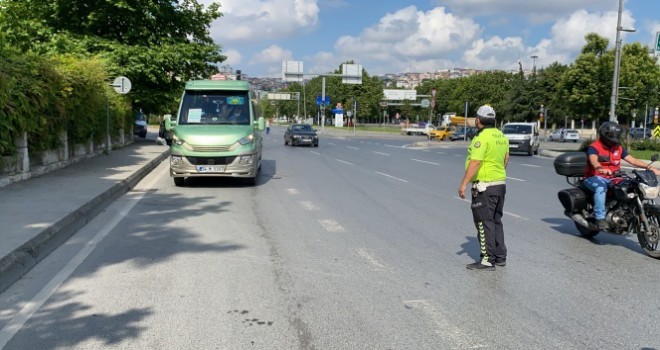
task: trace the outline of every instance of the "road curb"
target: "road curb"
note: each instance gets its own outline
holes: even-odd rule
[[[169,149],[150,161],[130,176],[114,185],[107,190],[88,201],[82,206],[32,238],[24,244],[0,259],[0,293],[4,291],[23,276],[32,268],[63,243],[119,197],[126,193],[170,155]]]

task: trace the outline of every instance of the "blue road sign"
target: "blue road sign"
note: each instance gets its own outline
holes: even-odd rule
[[[321,96],[317,96],[316,99],[316,104],[320,106],[321,104],[328,105],[330,104],[330,96],[325,95],[325,101],[322,101],[322,100]]]

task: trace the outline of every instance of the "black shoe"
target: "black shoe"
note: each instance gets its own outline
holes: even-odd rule
[[[491,271],[495,270],[495,266],[489,265],[484,265],[479,261],[474,263],[466,265],[466,268],[472,270],[480,270]]]
[[[607,220],[601,219],[599,220],[597,220],[597,228],[600,230],[606,230],[608,229],[608,225],[606,221]]]
[[[497,266],[506,266],[506,259],[502,260],[496,261],[494,265]]]

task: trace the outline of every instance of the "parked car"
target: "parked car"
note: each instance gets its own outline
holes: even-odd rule
[[[651,128],[646,128],[646,129],[639,127],[635,127],[637,128],[631,128],[629,133],[630,137],[634,139],[651,138],[652,136],[652,132]]]
[[[135,118],[133,131],[133,135],[136,135],[142,138],[145,138],[147,134],[147,122],[145,114],[140,111],[140,112],[136,113]]]
[[[562,137],[565,129],[563,128],[558,128],[560,129],[556,129],[553,133],[548,136],[548,141],[557,141],[561,140]]]
[[[563,142],[570,141],[577,142],[581,139],[577,130],[564,128],[559,129],[555,130],[552,134],[548,136],[548,141],[554,141]]]
[[[477,135],[478,131],[479,130],[475,127],[470,127],[466,128],[462,127],[457,130],[450,136],[450,140],[452,141],[463,140],[465,139],[470,140]],[[467,134],[466,136],[466,132],[467,130]]]
[[[577,130],[571,129],[566,129],[561,140],[561,142],[565,142],[570,141],[577,142],[580,140],[580,136]]]
[[[316,130],[307,124],[291,124],[286,128],[284,135],[284,144],[293,146],[304,145],[308,145],[318,147],[319,142],[318,137]]]

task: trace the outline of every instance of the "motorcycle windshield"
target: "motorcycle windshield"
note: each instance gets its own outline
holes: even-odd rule
[[[643,171],[639,171],[635,173],[640,181],[640,182],[644,183],[650,186],[654,187],[658,185],[658,182],[657,177],[653,171],[649,170],[645,170]]]

